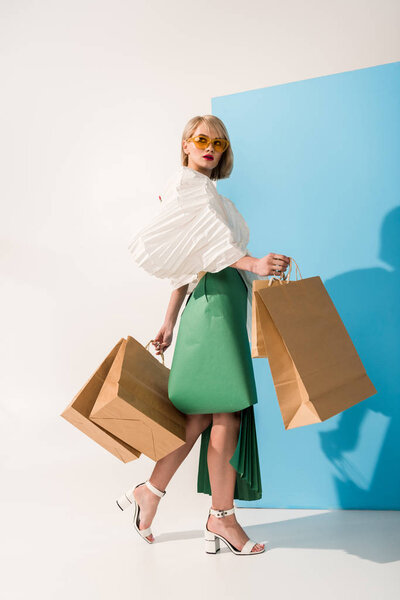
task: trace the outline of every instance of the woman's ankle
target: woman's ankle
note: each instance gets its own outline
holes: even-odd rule
[[[148,481],[148,483],[161,493],[166,492],[166,485],[161,485],[157,482],[154,482],[150,477],[147,481]],[[156,494],[155,494],[156,496],[158,495]]]

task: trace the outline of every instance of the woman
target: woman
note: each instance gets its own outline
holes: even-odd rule
[[[264,551],[265,545],[251,541],[235,518],[234,498],[252,500],[261,498],[261,483],[253,406],[257,399],[250,349],[252,280],[270,275],[282,275],[289,264],[288,256],[271,253],[259,259],[251,256],[246,247],[249,237],[247,224],[232,202],[218,193],[213,181],[229,177],[233,167],[233,156],[227,131],[222,121],[213,115],[193,117],[184,128],[181,150],[181,166],[169,181],[161,197],[161,211],[153,221],[138,233],[129,247],[135,261],[153,275],[170,278],[173,289],[163,325],[153,340],[158,355],[171,345],[174,327],[185,296],[189,295],[181,317],[169,378],[168,392],[171,402],[187,416],[186,443],[157,462],[149,480],[137,486],[118,501],[121,509],[133,502],[135,506],[134,527],[151,544],[154,540],[150,526],[168,483],[201,434],[201,442],[197,491],[212,494],[212,502],[205,528],[206,552],[215,553],[222,539],[234,554],[257,554]]]

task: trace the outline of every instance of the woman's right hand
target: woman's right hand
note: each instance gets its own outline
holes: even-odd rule
[[[173,328],[167,325],[163,325],[155,337],[152,341],[152,343],[156,348],[156,354],[159,355],[161,350],[164,352],[171,345],[173,337]]]
[[[283,255],[270,252],[270,253],[263,257],[258,259],[257,268],[257,274],[261,276],[275,275],[279,276],[285,272],[290,262],[290,257]]]

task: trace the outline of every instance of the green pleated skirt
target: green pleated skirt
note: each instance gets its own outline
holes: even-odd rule
[[[181,315],[174,353],[168,381],[168,396],[177,409],[186,414],[203,414],[241,411],[241,420],[237,446],[229,462],[237,471],[234,498],[242,500],[256,500],[262,497],[261,479],[254,411],[254,405],[258,401],[246,324],[247,312],[247,287],[238,270],[233,267],[227,267],[216,273],[207,272],[201,279],[191,294]],[[211,495],[207,455],[212,423],[202,433],[198,468],[197,491]]]

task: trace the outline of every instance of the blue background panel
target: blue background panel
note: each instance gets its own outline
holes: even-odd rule
[[[383,65],[229,95],[212,99],[212,112],[223,120],[228,129],[236,164],[229,179],[218,182],[218,191],[233,200],[250,227],[249,252],[259,257],[271,252],[292,256],[298,264],[303,278],[320,276],[342,319],[370,378],[378,391],[374,396],[322,423],[285,431],[267,359],[253,359],[259,401],[255,408],[263,484],[263,498],[255,502],[234,501],[237,506],[288,508],[400,509],[400,193],[400,62]]]

